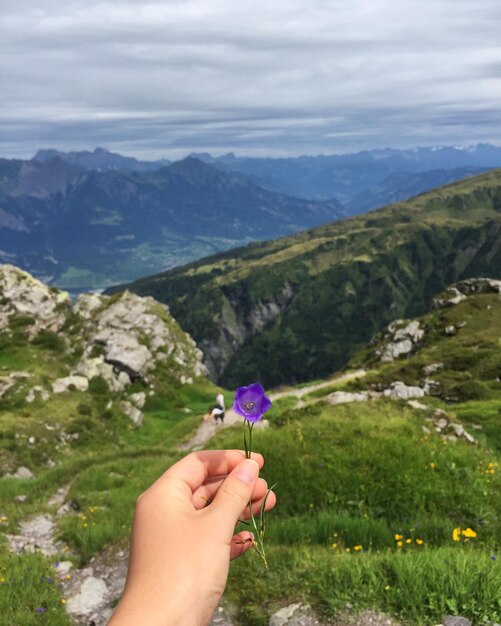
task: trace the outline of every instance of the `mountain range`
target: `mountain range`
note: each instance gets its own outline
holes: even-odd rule
[[[16,264],[58,285],[76,289],[97,288],[144,275],[257,239],[269,239],[323,223],[345,216],[342,206],[334,200],[322,202],[294,198],[260,188],[240,174],[224,172],[199,160],[191,158],[149,171],[136,171],[83,169],[74,158],[67,160],[57,155],[44,159],[39,157],[29,161],[0,159],[0,261]]]
[[[316,199],[337,198],[352,214],[383,206],[393,201],[406,199],[416,194],[491,168],[501,167],[501,148],[488,144],[479,144],[470,147],[448,146],[421,147],[403,150],[385,148],[350,154],[309,156],[294,158],[266,158],[238,157],[231,153],[218,157],[203,153],[193,155],[226,171],[237,171],[250,177],[260,186],[295,196]],[[376,196],[368,202],[371,195]]]
[[[272,239],[388,204],[501,165],[501,149],[486,143],[466,149],[451,147],[420,148],[412,150],[374,150],[355,154],[273,159],[199,154],[171,164],[167,160],[143,161],[97,148],[93,151],[63,153],[53,149],[39,150],[32,160],[0,160],[0,262],[13,263],[58,286],[78,292],[128,281],[256,240]]]
[[[260,379],[267,386],[315,379],[342,368],[357,349],[393,319],[418,315],[426,310],[434,296],[451,283],[464,278],[486,275],[501,279],[501,170],[494,170],[364,215],[325,225],[288,237],[265,243],[258,243],[210,257],[183,267],[129,284],[127,288],[141,295],[150,295],[167,304],[185,331],[189,332],[202,349],[213,378],[230,387]]]

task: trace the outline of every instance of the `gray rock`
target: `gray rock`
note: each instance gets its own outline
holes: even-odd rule
[[[448,423],[447,419],[443,418],[439,418],[436,423],[436,427],[440,429],[441,430],[445,429],[447,427]]]
[[[135,426],[139,427],[143,425],[144,416],[142,412],[137,408],[127,401],[123,401],[120,405],[123,411],[131,420]]]
[[[39,551],[48,556],[57,553],[59,549],[54,538],[55,525],[51,517],[44,515],[40,515],[20,523],[20,534],[14,535],[7,535],[10,549],[17,553],[26,551],[27,552]]]
[[[318,624],[318,622],[313,615],[309,606],[299,603],[295,603],[281,609],[272,615],[269,622],[269,626],[309,626],[314,624]]]
[[[446,336],[453,336],[457,334],[457,330],[455,326],[453,325],[449,325],[445,327],[444,331]]]
[[[70,386],[72,386],[77,390],[83,392],[87,391],[89,386],[89,381],[86,377],[77,375],[73,375],[58,379],[57,379],[52,383],[52,387],[53,393],[63,393],[69,390]]]
[[[56,570],[58,575],[66,575],[70,570],[73,566],[73,563],[70,561],[60,561],[55,568]]]
[[[146,400],[146,396],[145,392],[137,392],[139,393],[130,394],[129,399],[132,404],[139,409],[143,408]]]
[[[430,407],[429,406],[420,402],[416,400],[409,400],[407,403],[410,407],[419,410],[426,410]]]
[[[65,312],[69,312],[71,305],[71,301],[68,293],[51,288],[36,279],[28,273],[11,265],[0,265],[0,331],[8,327],[11,319],[20,316],[27,316],[32,317],[34,323],[26,327],[26,331],[29,337],[34,337],[42,330],[59,331],[66,319]]]
[[[476,441],[474,437],[469,433],[465,430],[463,433],[463,438],[467,440],[469,443],[474,444],[476,443]]]
[[[17,471],[10,477],[21,479],[34,479],[35,475],[27,468],[23,466],[22,466],[17,469]]]
[[[430,435],[431,433],[430,429],[427,427],[423,425],[422,426],[422,430],[425,435]]]
[[[88,576],[82,583],[78,593],[69,598],[66,605],[67,610],[70,614],[85,615],[90,613],[96,610],[105,602],[108,591],[105,581],[100,578],[96,578],[93,576]]]
[[[450,426],[454,432],[455,436],[457,437],[461,437],[464,433],[464,428],[461,424],[457,423],[451,423]]]
[[[18,495],[14,497],[14,500],[19,503],[23,503],[27,501],[28,500],[28,496],[26,495]]]
[[[407,400],[411,398],[420,397],[425,397],[425,391],[421,387],[413,386],[407,386],[404,382],[400,381],[392,382],[388,388],[384,390],[383,395],[394,399],[402,399]]]
[[[26,397],[26,402],[30,404],[31,403],[38,399],[45,401],[49,400],[50,395],[48,391],[41,386],[37,385],[30,389]]]
[[[420,326],[420,322],[417,320],[413,320],[406,326],[402,328],[397,329],[394,335],[394,339],[397,341],[402,340],[400,339],[410,338],[413,343],[417,343],[419,341],[424,337],[425,331]]]
[[[409,339],[405,339],[397,342],[391,342],[385,345],[382,352],[381,359],[382,362],[390,362],[402,355],[406,355],[410,353],[413,349],[413,342]]]
[[[118,299],[100,295],[91,297],[80,296],[74,310],[83,317],[87,346],[81,361],[76,370],[92,378],[94,374],[103,376],[112,390],[117,380],[121,389],[134,380],[139,378],[147,381],[148,375],[160,363],[171,359],[179,380],[188,385],[196,377],[206,373],[206,369],[202,362],[202,354],[190,336],[172,328],[173,321],[169,321],[168,308],[152,299],[125,292]],[[90,357],[96,347],[102,352],[100,361]],[[111,371],[102,372],[103,364],[111,367]]]
[[[443,626],[472,626],[472,623],[467,618],[459,616],[446,616],[442,621]]]

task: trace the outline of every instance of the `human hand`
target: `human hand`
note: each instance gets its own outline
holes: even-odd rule
[[[239,556],[252,547],[253,534],[247,530],[234,535],[237,520],[250,518],[248,503],[252,497],[254,515],[258,514],[267,491],[266,481],[257,476],[264,462],[260,454],[253,453],[251,459],[245,459],[245,452],[238,450],[192,452],[170,468],[148,489],[138,498],[132,530],[128,574],[123,596],[108,626],[204,626],[208,624],[224,590],[228,574],[230,560]],[[275,494],[271,492],[266,503],[266,511],[274,507],[276,500]]]

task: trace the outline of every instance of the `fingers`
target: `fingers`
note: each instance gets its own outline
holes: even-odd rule
[[[196,510],[202,509],[212,502],[217,492],[226,478],[226,476],[210,478],[193,493],[192,500]],[[263,499],[268,488],[266,481],[262,478],[258,478],[251,496],[256,502]]]
[[[259,466],[256,461],[249,459],[243,459],[233,470],[223,482],[216,494],[211,506],[207,508],[206,513],[211,519],[213,524],[226,534],[228,543],[230,541],[234,531],[234,527],[245,508],[253,492],[258,476],[259,470]]]
[[[245,453],[241,450],[213,450],[211,451],[199,451],[191,453],[169,468],[162,476],[159,480],[161,481],[166,478],[180,480],[184,482],[193,492],[199,487],[204,484],[209,477],[229,475],[241,461],[245,459]],[[257,464],[260,469],[264,463],[262,455],[256,453],[252,453],[252,458]]]
[[[241,555],[253,546],[253,542],[254,536],[252,532],[247,531],[243,531],[233,536],[230,546],[230,560],[234,559]]]

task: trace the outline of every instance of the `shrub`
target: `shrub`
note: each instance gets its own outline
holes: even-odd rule
[[[33,344],[39,346],[44,349],[50,350],[54,352],[61,353],[65,351],[66,345],[63,337],[52,331],[42,330],[32,341]]]
[[[451,386],[448,394],[459,401],[476,400],[482,400],[489,399],[491,392],[488,386],[481,381],[472,380]]]

